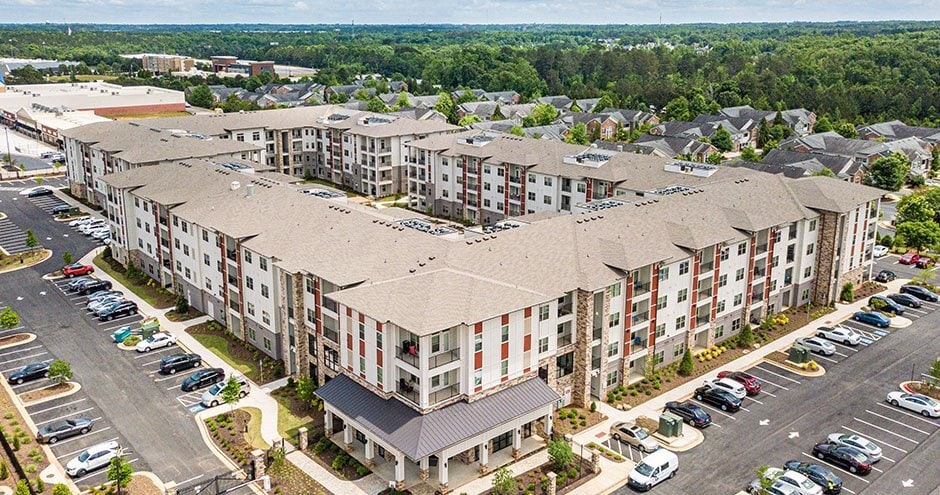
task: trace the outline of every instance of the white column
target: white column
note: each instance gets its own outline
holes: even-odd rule
[[[488,452],[489,440],[480,445],[480,472],[485,475],[489,472],[488,461]]]
[[[333,431],[333,413],[329,410],[325,410],[325,423],[324,428],[327,435],[328,436],[332,435]]]
[[[374,453],[375,449],[373,440],[368,437],[365,446],[365,455],[366,461],[365,466],[371,469],[374,467]]]
[[[352,450],[353,433],[353,429],[348,423],[344,423],[343,438],[344,436],[344,447],[347,452],[351,452]]]
[[[395,478],[396,484],[399,490],[404,490],[405,467],[406,457],[402,454],[396,454],[395,459]]]
[[[553,431],[553,414],[551,410],[549,410],[549,413],[545,416],[544,425],[545,434],[550,437]]]
[[[448,484],[449,467],[448,465],[449,457],[442,454],[440,457],[438,467],[438,475],[440,487],[440,491],[443,493],[447,493],[449,491]]]

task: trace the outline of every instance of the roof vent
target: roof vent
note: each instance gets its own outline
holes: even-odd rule
[[[234,191],[238,189],[239,189],[240,185],[239,181],[232,181],[230,187],[231,190]]]

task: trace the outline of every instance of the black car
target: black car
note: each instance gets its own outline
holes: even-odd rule
[[[210,368],[195,372],[184,380],[181,386],[182,391],[186,392],[190,392],[206,386],[212,385],[224,381],[225,377],[225,371],[221,368]]]
[[[899,316],[904,314],[904,308],[890,299],[885,297],[876,295],[871,297],[868,302],[868,305],[878,310],[884,309],[893,313]]]
[[[741,400],[728,392],[714,388],[704,386],[695,390],[694,395],[695,399],[699,401],[709,403],[719,407],[724,411],[735,412],[739,410],[741,405]]]
[[[842,479],[823,466],[799,461],[800,460],[790,460],[784,464],[785,469],[795,471],[802,474],[822,488],[825,495],[837,495],[841,493],[843,483]]]
[[[174,374],[179,371],[187,370],[201,365],[201,357],[197,354],[173,354],[162,359],[160,363],[160,372],[164,374]]]
[[[99,320],[106,321],[125,316],[137,314],[138,309],[137,304],[132,301],[122,301],[98,313]]]
[[[30,198],[43,196],[52,195],[54,190],[47,188],[37,188],[27,193],[27,197]]]
[[[52,210],[52,215],[56,215],[68,212],[68,211],[73,207],[67,204],[61,204],[63,205],[59,205],[55,206]]]
[[[896,274],[889,270],[881,270],[876,276],[874,280],[878,282],[885,283],[892,281],[896,279]]]
[[[866,475],[871,471],[872,465],[872,460],[868,455],[857,449],[829,442],[816,444],[813,449],[813,455],[818,458],[844,468],[853,474]]]
[[[912,308],[918,308],[922,307],[922,302],[917,298],[909,294],[892,294],[885,296],[897,304],[905,306]]]
[[[87,283],[80,285],[77,291],[80,295],[87,295],[96,292],[109,290],[113,287],[111,281],[96,279],[90,279]]]
[[[90,277],[79,277],[81,278],[76,278],[72,280],[65,285],[67,291],[72,292],[78,291],[85,284],[94,279]]]
[[[86,418],[79,417],[79,418],[57,421],[40,429],[37,435],[37,440],[41,443],[55,444],[60,440],[66,438],[84,434],[91,430],[93,425],[93,421]]]
[[[11,374],[8,378],[8,382],[18,385],[28,381],[36,380],[36,379],[48,377],[49,367],[49,363],[32,363]]]
[[[681,402],[670,401],[666,403],[665,410],[670,412],[680,417],[690,425],[700,428],[705,428],[711,424],[711,417],[703,408],[689,401]]]
[[[909,294],[919,299],[931,302],[938,302],[939,296],[931,291],[923,287],[915,285],[905,285],[900,288],[900,292],[903,294]]]

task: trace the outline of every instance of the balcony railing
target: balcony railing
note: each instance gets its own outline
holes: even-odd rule
[[[761,244],[756,246],[756,254],[762,254],[767,252],[768,248],[768,244],[764,243],[766,244]]]
[[[709,287],[703,288],[698,291],[698,297],[699,299],[711,297],[712,295],[712,288],[710,285]]]
[[[416,405],[420,405],[420,390],[417,385],[413,385],[401,378],[396,388],[397,393],[410,401]]]
[[[764,298],[763,290],[758,292],[756,292],[752,293],[752,303],[762,301]]]
[[[631,347],[631,351],[634,352],[647,348],[648,340],[647,338],[643,338],[635,337],[630,342]]]
[[[572,335],[573,334],[569,332],[558,336],[557,347],[560,348],[566,346],[571,345],[573,341]]]
[[[323,301],[322,306],[322,307],[331,311],[334,313],[337,313],[337,303],[334,301],[325,297],[321,300]]]
[[[708,315],[705,315],[701,316],[696,316],[695,321],[696,327],[708,324],[710,320],[710,316]]]
[[[631,319],[631,324],[636,325],[645,322],[649,321],[649,310],[640,312],[634,314]]]
[[[602,361],[603,360],[599,357],[592,359],[591,370],[596,370],[601,368]]]
[[[457,360],[460,358],[460,348],[454,349],[430,356],[429,361],[429,369],[431,369],[448,364]]]
[[[509,178],[509,182],[512,183],[520,184],[522,182],[521,177],[514,176],[510,176]]]
[[[714,262],[712,261],[708,261],[710,262],[705,262],[700,264],[700,272],[703,272],[712,271],[714,267]]]
[[[338,333],[336,330],[323,326],[323,334],[325,338],[335,343],[338,343]]]
[[[764,268],[756,268],[754,271],[754,276],[755,278],[764,277],[766,274],[766,269]]]
[[[228,284],[233,286],[234,287],[238,287],[238,279],[235,275],[229,274],[227,278],[228,282]]]
[[[634,283],[633,288],[633,295],[636,296],[644,294],[650,291],[650,282],[646,282],[644,283]]]
[[[401,360],[419,369],[420,360],[417,346],[403,341],[404,346],[396,346],[396,357]]]
[[[460,394],[460,383],[455,383],[441,389],[434,391],[429,394],[429,404],[433,405],[457,396]]]
[[[572,312],[572,303],[570,302],[568,303],[559,305],[557,314],[559,318],[560,317],[570,315]]]
[[[236,252],[235,250],[231,250],[226,252],[226,256],[229,260],[236,261]]]

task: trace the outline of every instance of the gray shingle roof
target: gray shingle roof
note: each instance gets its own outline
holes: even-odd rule
[[[470,403],[461,401],[423,415],[396,399],[384,399],[344,375],[339,375],[319,388],[316,393],[324,401],[361,425],[371,434],[392,445],[413,460],[418,460],[510,421],[539,408],[549,405],[560,397],[540,379],[534,378],[515,385]]]

